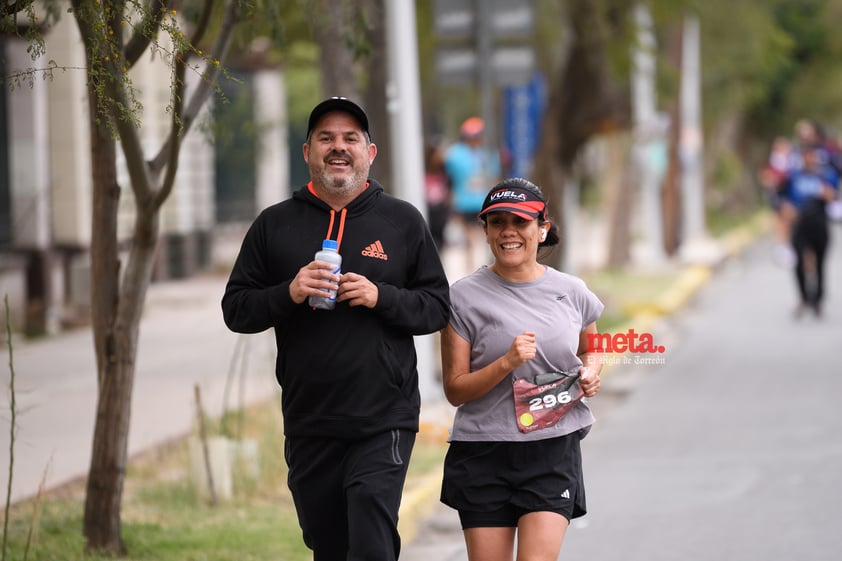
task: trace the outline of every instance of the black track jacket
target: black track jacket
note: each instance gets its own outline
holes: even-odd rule
[[[388,195],[376,181],[369,179],[369,187],[341,212],[335,212],[305,186],[294,193],[292,198],[264,209],[248,230],[221,300],[225,323],[233,332],[256,333],[274,327],[277,346],[276,376],[281,387],[285,435],[358,438],[393,429],[418,430],[420,399],[413,336],[432,333],[446,326],[449,313],[449,286],[435,245],[423,217],[411,204]],[[300,269],[312,261],[325,238],[338,239],[343,271],[362,274],[379,287],[379,297],[374,309],[338,301],[334,310],[319,310],[291,301],[289,285]]]

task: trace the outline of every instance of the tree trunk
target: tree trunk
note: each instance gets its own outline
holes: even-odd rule
[[[679,156],[679,140],[681,124],[678,95],[670,106],[670,120],[668,158],[668,166],[663,186],[663,198],[662,202],[663,214],[664,249],[668,256],[674,256],[680,244],[681,218],[681,205],[680,184],[681,164]],[[673,65],[676,77],[681,75],[681,51],[682,31],[680,26],[676,26],[669,32],[669,41],[670,59]]]
[[[124,555],[126,551],[121,532],[121,508],[127,461],[131,401],[137,353],[138,332],[145,292],[150,279],[157,236],[157,209],[148,201],[136,201],[137,215],[129,260],[121,279],[117,227],[120,191],[117,181],[116,142],[107,126],[103,124],[106,102],[96,74],[88,72],[88,89],[91,131],[92,178],[93,204],[91,258],[92,265],[91,278],[92,321],[98,380],[97,409],[86,492],[83,526],[87,550],[105,552],[115,555]],[[88,59],[88,69],[94,67]]]
[[[85,44],[90,111],[93,207],[91,256],[92,262],[92,318],[97,366],[98,398],[91,459],[86,494],[83,528],[87,550],[122,555],[126,549],[121,537],[121,507],[127,463],[131,400],[135,373],[140,321],[153,266],[158,230],[160,209],[174,185],[182,139],[210,94],[221,65],[225,60],[234,30],[242,15],[243,3],[231,0],[226,3],[222,24],[211,48],[203,78],[187,100],[184,96],[187,49],[177,51],[172,58],[173,80],[171,84],[172,128],[157,157],[149,159],[145,156],[137,127],[123,112],[132,105],[122,61],[133,64],[154,39],[148,30],[160,26],[164,12],[152,8],[129,43],[131,56],[125,56],[122,31],[124,2],[109,0],[97,3],[73,0],[73,13]],[[128,261],[121,275],[117,231],[120,190],[117,182],[115,133],[119,135],[134,198],[136,214]],[[202,22],[193,29],[192,44],[200,43],[206,30],[213,3],[205,0]],[[114,42],[102,41],[103,21]],[[124,54],[119,65],[111,53]]]
[[[392,144],[390,140],[390,116],[387,110],[388,105],[387,92],[388,71],[387,46],[384,0],[367,0],[360,5],[364,12],[364,19],[369,22],[369,31],[367,35],[370,45],[370,51],[366,65],[368,82],[366,85],[365,104],[374,141],[377,145],[378,151],[377,157],[371,167],[371,176],[380,180],[388,192],[394,193],[396,188],[392,175]]]
[[[108,354],[101,359],[104,367],[101,371],[91,460],[86,494],[84,528],[88,550],[107,551],[121,556],[126,551],[121,536],[121,507],[128,456],[128,440],[131,411],[131,402],[137,355],[140,320],[154,260],[154,252],[158,236],[158,212],[153,206],[138,204],[135,230],[128,262],[119,291],[122,296],[118,303],[116,321],[106,329],[105,338],[113,344],[106,347]]]
[[[99,389],[91,461],[88,477],[84,515],[84,531],[87,551],[102,551],[121,556],[126,552],[121,535],[121,507],[127,460],[127,443],[135,352],[123,348],[127,341],[126,334],[112,331],[111,335],[118,341],[114,361],[107,364],[102,374],[104,382]]]
[[[551,209],[563,240],[566,234],[564,201],[565,179],[573,172],[579,152],[594,135],[619,129],[629,123],[630,105],[628,92],[619,88],[612,82],[607,49],[615,33],[603,6],[590,0],[572,0],[568,5],[569,25],[572,31],[572,41],[558,78],[553,81],[542,127],[540,148],[535,161],[535,177],[550,200]],[[544,256],[545,262],[561,267],[565,258],[563,246]]]
[[[354,53],[350,46],[353,39],[352,31],[347,23],[350,19],[347,11],[357,9],[353,4],[342,0],[319,0],[314,6],[314,13],[318,19],[314,24],[314,33],[320,49],[320,65],[323,90],[327,96],[344,96],[359,100],[359,89],[355,78]]]
[[[566,257],[563,241],[567,235],[567,225],[565,221],[565,184],[567,172],[563,166],[558,156],[559,152],[560,136],[557,124],[561,118],[557,91],[552,91],[545,110],[544,125],[541,129],[540,138],[534,164],[534,177],[536,182],[542,189],[548,202],[549,212],[549,219],[558,225],[562,243],[555,246],[547,253],[542,255],[541,261],[562,271],[564,261]]]
[[[629,160],[631,149],[631,141],[627,133],[610,134],[606,139],[607,155],[607,170],[603,177],[604,185],[604,199],[606,212],[602,214],[607,217],[609,231],[606,264],[610,268],[620,269],[630,263],[631,223],[632,194],[631,167]]]
[[[102,105],[96,85],[96,77],[88,72],[88,91],[91,128],[90,133],[91,140],[93,208],[91,254],[91,290],[92,324],[97,367],[98,399],[95,429],[87,488],[84,519],[84,532],[89,550],[103,550],[118,554],[126,552],[121,538],[120,511],[125,464],[120,458],[125,456],[125,431],[126,421],[111,422],[114,411],[123,411],[128,419],[126,400],[119,397],[124,385],[118,373],[122,353],[115,327],[119,302],[119,266],[117,227],[120,188],[117,182],[116,155],[116,142],[105,125],[96,126]],[[89,59],[88,68],[92,67]]]

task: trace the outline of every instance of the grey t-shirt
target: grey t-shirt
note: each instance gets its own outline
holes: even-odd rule
[[[581,279],[548,267],[541,277],[533,281],[515,283],[505,280],[486,267],[481,268],[451,286],[451,325],[459,336],[471,344],[470,368],[473,373],[507,353],[516,335],[532,330],[536,334],[537,352],[535,359],[524,363],[485,395],[458,407],[450,437],[450,441],[533,441],[565,435],[591,425],[595,419],[586,403],[582,400],[553,426],[528,433],[521,433],[517,427],[513,397],[514,378],[554,371],[575,371],[583,365],[577,354],[581,331],[600,316],[604,306]]]

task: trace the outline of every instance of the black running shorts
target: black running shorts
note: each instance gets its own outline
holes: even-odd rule
[[[441,501],[459,512],[462,528],[481,527],[516,527],[519,517],[530,512],[546,511],[558,513],[570,520],[587,514],[581,462],[580,434],[576,432],[569,435],[531,442],[476,442],[456,441],[451,443],[445,459]]]

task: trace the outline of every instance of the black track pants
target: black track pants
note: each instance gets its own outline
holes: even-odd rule
[[[305,543],[314,553],[314,561],[396,561],[400,550],[400,539],[397,531],[398,511],[409,460],[416,436],[413,431],[393,430],[360,440],[291,437],[285,440],[285,457],[289,469],[288,482],[296,508]]]
[[[795,275],[802,303],[816,308],[820,306],[824,293],[824,264],[829,242],[829,230],[826,217],[822,206],[821,214],[813,214],[800,217],[794,227],[792,242],[796,255]],[[815,266],[813,282],[808,282],[807,272],[805,268],[805,257],[808,251],[815,255]]]

